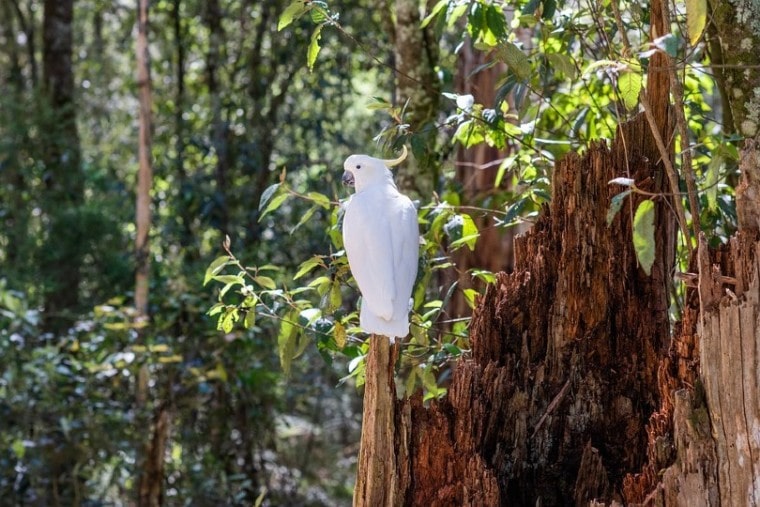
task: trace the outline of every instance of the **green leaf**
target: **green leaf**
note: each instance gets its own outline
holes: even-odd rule
[[[276,183],[266,188],[262,194],[259,205],[258,210],[261,212],[264,207],[269,201],[279,188],[281,183]]]
[[[294,277],[294,281],[300,278],[308,273],[316,267],[322,265],[322,257],[317,255],[300,264],[298,271]]]
[[[19,460],[23,459],[25,454],[25,446],[23,440],[17,439],[12,443],[11,448],[16,456]]]
[[[577,71],[572,59],[568,54],[562,53],[550,53],[546,55],[549,62],[555,70],[563,73],[568,79],[575,79]]]
[[[219,313],[224,309],[226,305],[223,303],[219,302],[212,306],[206,313],[207,315],[212,316],[213,316]]]
[[[250,329],[255,325],[256,315],[255,309],[252,308],[246,313],[244,321],[244,326],[246,329]]]
[[[718,209],[717,197],[718,193],[718,184],[720,170],[724,163],[724,158],[722,154],[718,153],[713,156],[708,165],[706,172],[706,177],[705,182],[706,186],[705,193],[708,203],[708,208],[715,213]]]
[[[280,31],[288,26],[310,9],[310,4],[303,0],[296,0],[285,9],[280,16],[278,23],[278,31]]]
[[[305,212],[294,227],[290,229],[289,233],[292,234],[299,228],[304,224],[309,221],[316,211],[318,206],[313,206]]]
[[[331,204],[330,199],[326,195],[316,192],[310,192],[306,194],[307,198],[311,200],[317,205],[325,209],[329,209]]]
[[[340,307],[342,302],[342,297],[340,281],[337,279],[335,279],[332,284],[330,290],[329,297],[328,312],[332,313]]]
[[[234,327],[234,323],[239,319],[239,313],[237,308],[233,307],[229,307],[219,318],[217,325],[217,330],[221,330],[225,333],[230,333]]]
[[[426,27],[432,20],[435,16],[439,14],[442,9],[448,6],[449,0],[439,0],[428,15],[424,18],[420,26],[422,28]]]
[[[288,195],[287,193],[283,193],[276,196],[271,200],[259,217],[259,222],[269,213],[275,210],[280,207],[283,202],[287,199]]]
[[[655,209],[654,202],[650,200],[645,200],[639,204],[634,217],[633,228],[633,241],[634,247],[638,261],[644,271],[647,275],[651,275],[651,269],[655,259],[655,240],[654,233]]]
[[[450,29],[457,21],[457,20],[463,16],[467,10],[471,2],[463,2],[456,5],[450,12],[447,18],[447,24]]]
[[[276,289],[276,285],[273,279],[269,277],[263,276],[257,276],[252,280],[260,286],[266,289],[272,290]]]
[[[478,290],[472,289],[465,289],[463,292],[466,301],[468,305],[471,309],[475,309],[475,299],[479,294]]]
[[[635,108],[638,103],[638,100],[642,85],[643,78],[639,72],[631,71],[627,71],[619,75],[618,80],[618,89],[625,105],[627,109],[631,110]]]
[[[206,271],[203,284],[204,286],[218,273],[230,262],[232,258],[227,255],[216,258],[209,266]]]
[[[526,54],[518,47],[514,43],[508,42],[504,42],[497,47],[496,55],[500,60],[507,64],[519,79],[524,80],[530,79],[531,71],[531,67],[530,62]]]
[[[292,361],[295,351],[297,329],[294,323],[298,317],[296,311],[290,311],[281,322],[281,326],[278,335],[278,351],[281,367],[286,376],[290,375]]]
[[[214,280],[226,284],[244,284],[244,280],[242,276],[238,275],[217,275],[212,277]]]
[[[707,0],[686,0],[686,18],[687,32],[690,44],[693,46],[698,42],[704,30],[706,24],[707,8]]]
[[[321,37],[321,32],[324,24],[317,26],[313,32],[311,36],[310,43],[307,52],[307,64],[309,71],[312,71],[317,58],[321,48],[319,44]]]
[[[611,200],[610,206],[606,218],[608,228],[609,227],[617,214],[620,210],[624,201],[625,197],[631,193],[631,190],[627,190],[614,196]]]
[[[333,336],[336,344],[339,349],[341,349],[345,347],[347,340],[347,335],[345,327],[339,322],[335,322],[333,329]]]

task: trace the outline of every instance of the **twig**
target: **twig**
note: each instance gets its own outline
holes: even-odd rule
[[[565,395],[569,388],[571,379],[569,377],[558,394],[556,395],[547,408],[545,412],[539,420],[535,427],[531,436],[533,439],[537,433],[542,426],[545,420],[554,410]]]
[[[678,192],[678,175],[668,155],[666,146],[659,131],[646,94],[641,94],[640,101],[644,109],[651,131],[656,143],[661,156],[662,161],[665,166],[671,188],[674,192]],[[689,236],[683,203],[676,197],[673,201],[679,225],[690,256],[693,249]]]
[[[681,141],[682,170],[684,174],[687,186],[689,202],[692,219],[692,226],[694,238],[698,238],[700,233],[699,212],[699,205],[697,199],[697,194],[695,178],[693,169],[689,135],[684,110],[683,86],[678,77],[673,58],[669,54],[665,53],[667,59],[670,64],[669,69],[670,82],[675,104],[675,114]],[[666,28],[669,29],[670,23],[668,12],[668,6],[665,4],[663,11],[663,21]],[[691,238],[685,237],[687,243],[691,248]]]

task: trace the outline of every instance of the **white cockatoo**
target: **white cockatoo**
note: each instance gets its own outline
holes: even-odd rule
[[[392,343],[396,337],[405,337],[409,331],[410,300],[418,269],[419,233],[416,209],[410,199],[399,192],[393,180],[389,167],[400,164],[408,155],[405,146],[401,157],[391,160],[384,160],[364,155],[350,155],[344,163],[343,183],[355,186],[355,192],[346,204],[343,222],[343,239],[349,265],[363,298],[360,313],[360,325],[368,333],[388,336]]]

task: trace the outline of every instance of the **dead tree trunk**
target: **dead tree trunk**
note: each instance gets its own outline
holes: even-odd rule
[[[419,398],[398,402],[396,409],[396,456],[399,479],[396,505],[537,505],[585,504],[592,500],[623,501],[622,482],[627,471],[639,470],[647,459],[647,421],[659,406],[658,361],[669,343],[668,290],[674,259],[675,221],[666,198],[656,200],[657,254],[651,277],[638,267],[631,239],[632,212],[642,198],[635,195],[608,228],[605,220],[611,198],[621,190],[607,183],[616,176],[629,176],[650,193],[670,192],[650,128],[643,115],[621,126],[613,146],[593,145],[585,156],[569,155],[555,168],[551,203],[531,231],[515,240],[515,272],[498,276],[497,284],[489,288],[474,314],[471,336],[472,356],[456,365],[448,397],[425,409]],[[659,129],[668,140],[667,76],[650,78],[648,94]]]

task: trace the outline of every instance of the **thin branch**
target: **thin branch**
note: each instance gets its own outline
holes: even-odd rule
[[[699,215],[699,205],[697,199],[697,192],[694,172],[692,164],[692,160],[689,134],[684,111],[683,87],[681,82],[678,77],[675,67],[671,65],[669,73],[670,77],[671,89],[674,97],[676,121],[681,139],[681,146],[682,170],[684,174],[687,186],[689,202],[692,219],[692,228],[695,239],[699,237],[700,230]],[[663,13],[663,18],[665,26],[669,28],[670,24],[667,5],[664,6]],[[673,58],[665,52],[668,62],[673,62]],[[691,240],[686,236],[687,243],[691,248]],[[674,193],[678,189],[673,189]]]

